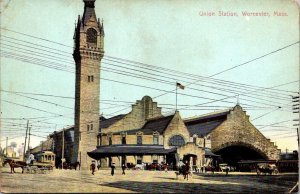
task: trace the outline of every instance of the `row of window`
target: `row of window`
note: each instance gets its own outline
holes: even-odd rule
[[[143,143],[143,136],[139,135],[135,136],[137,137],[137,145],[142,145]],[[154,145],[158,145],[159,143],[159,137],[158,135],[154,135],[153,138],[153,143]],[[126,143],[126,136],[122,136],[121,142],[124,146]],[[110,136],[109,135],[108,140],[109,145],[112,145],[112,137]]]
[[[185,144],[185,141],[183,137],[179,135],[175,135],[171,137],[168,143],[170,147],[171,146],[181,146]],[[142,145],[143,143],[143,136],[141,135],[137,135],[136,138],[137,145]],[[155,145],[159,145],[159,137],[158,135],[154,135],[153,138],[153,144]],[[124,146],[126,143],[126,136],[122,136],[121,142]],[[112,137],[110,136],[108,136],[108,144],[111,145],[112,145]],[[194,142],[196,141],[194,138]],[[101,143],[100,144],[101,146]]]

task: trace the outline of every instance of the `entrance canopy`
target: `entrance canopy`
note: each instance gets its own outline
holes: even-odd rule
[[[130,155],[162,155],[175,153],[177,152],[177,148],[166,149],[162,146],[154,145],[112,145],[108,146],[99,146],[94,150],[88,153],[89,156],[94,159],[98,159],[110,156]]]

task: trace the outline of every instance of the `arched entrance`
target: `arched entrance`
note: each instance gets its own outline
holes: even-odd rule
[[[183,162],[185,163],[189,163],[191,165],[196,165],[197,157],[197,155],[193,154],[185,154],[183,158]]]
[[[217,153],[215,154],[221,155],[221,161],[220,162],[226,163],[232,166],[237,166],[237,163],[242,160],[268,160],[268,158],[266,155],[266,154],[250,145],[240,143],[238,144],[232,144],[224,147],[214,152]]]

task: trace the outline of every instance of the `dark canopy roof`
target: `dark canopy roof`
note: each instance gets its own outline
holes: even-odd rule
[[[189,119],[184,121],[191,135],[197,134],[200,137],[206,136],[208,134],[214,129],[227,119],[227,114],[229,114],[230,110],[227,110],[227,111],[201,116],[191,119]]]
[[[210,149],[206,148],[205,148],[205,156],[218,157],[221,155],[214,154]]]
[[[144,155],[148,155],[155,154],[159,155],[164,154],[175,153],[177,149],[176,148],[166,149],[162,146],[156,145],[112,145],[108,146],[99,146],[94,150],[88,153],[89,156],[94,159],[97,159],[109,156],[117,156],[121,154],[132,155],[140,155],[138,154]]]

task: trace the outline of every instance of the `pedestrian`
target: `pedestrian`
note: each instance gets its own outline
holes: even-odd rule
[[[92,161],[92,164],[90,166],[90,170],[92,171],[92,175],[94,175],[95,170],[96,166],[94,161]]]
[[[226,176],[228,176],[229,169],[228,165],[225,170],[226,172]]]
[[[168,166],[167,162],[164,166],[165,173],[169,172],[168,171]]]
[[[124,163],[122,166],[122,175],[125,175],[125,171],[126,167]]]
[[[112,163],[111,168],[111,174],[113,177],[115,168],[115,163]]]

